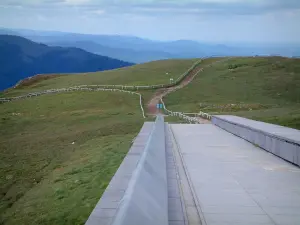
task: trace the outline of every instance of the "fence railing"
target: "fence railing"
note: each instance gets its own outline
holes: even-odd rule
[[[207,57],[203,57],[192,65],[188,70],[181,75],[174,81],[166,84],[150,85],[103,85],[99,84],[93,85],[82,85],[74,86],[74,88],[83,88],[81,87],[98,88],[109,89],[112,88],[114,89],[131,90],[135,91],[140,90],[148,90],[162,88],[167,88],[172,87],[179,84],[185,77],[201,63],[204,59],[209,58]],[[208,67],[210,67],[215,64],[230,59],[230,57],[224,59],[216,61],[210,64],[203,66],[202,69]],[[201,70],[200,70],[193,76],[196,76]]]
[[[164,111],[169,115],[174,116],[178,116],[191,123],[199,123],[198,119],[194,117],[188,116],[185,113],[181,112],[174,112],[170,110],[167,109],[163,100],[163,98],[160,99],[160,100],[163,105]],[[229,60],[232,57],[230,57],[220,60],[214,62],[205,66],[203,66],[201,70],[197,71],[197,72],[193,77],[193,78],[198,75],[198,73],[202,71],[203,69],[203,68],[210,67],[215,64],[225,61]],[[212,119],[212,116],[209,114],[201,111],[196,115],[194,116],[199,116],[205,119],[210,120]],[[175,88],[166,94],[169,94],[179,89],[181,87],[177,86],[179,87]]]
[[[125,90],[115,89],[95,88],[88,88],[80,87],[82,88],[76,87],[69,87],[71,88],[52,89],[39,92],[31,93],[28,94],[15,97],[5,98],[0,98],[0,102],[8,102],[22,99],[29,98],[42,95],[55,93],[59,93],[75,91],[105,91],[122,92],[131,94],[135,94],[139,96],[139,102],[142,113],[143,118],[146,118],[144,108],[143,109],[142,95],[139,93]]]
[[[201,112],[193,114],[195,115],[195,117],[187,116],[188,115],[182,112],[175,112],[167,109],[164,102],[162,98],[160,100],[163,106],[164,111],[169,115],[173,116],[177,116],[189,122],[190,123],[199,123],[198,117],[197,119],[196,116],[199,116],[205,119],[210,120],[211,120],[212,116],[207,113]]]
[[[167,84],[149,85],[138,85],[134,86],[126,85],[82,85],[76,86],[73,88],[89,87],[93,87],[105,88],[110,88],[126,90],[145,90],[162,88],[166,88],[174,86],[178,84],[194,69],[201,63],[204,58],[199,60],[195,63],[185,72],[181,75],[174,81]]]
[[[181,112],[174,112],[170,110],[167,109],[164,102],[162,98],[160,100],[163,106],[164,111],[169,115],[173,116],[177,116],[189,122],[190,123],[199,123],[199,121],[197,120],[198,119],[193,117],[187,116]]]

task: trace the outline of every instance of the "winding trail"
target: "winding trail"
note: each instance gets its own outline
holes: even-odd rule
[[[162,113],[161,110],[156,108],[156,105],[160,103],[160,99],[164,97],[170,93],[182,88],[189,84],[199,72],[203,71],[203,68],[198,66],[192,70],[177,86],[175,86],[167,88],[158,89],[154,94],[150,100],[147,105],[148,113],[148,115],[155,115],[159,113]]]
[[[157,90],[149,101],[147,105],[147,109],[148,113],[147,114],[151,116],[154,116],[158,114],[164,114],[162,110],[156,108],[156,105],[159,104],[161,99],[170,93],[177,90],[182,88],[189,84],[191,82],[192,82],[195,77],[198,73],[202,72],[204,68],[209,67],[210,67],[215,64],[219,63],[223,61],[226,61],[232,57],[228,57],[228,58],[223,59],[213,62],[210,64],[202,66],[200,65],[197,66],[189,72],[189,74],[183,78],[183,79],[178,85],[167,88],[163,88],[157,89]],[[207,124],[211,123],[210,121],[202,118],[203,117],[198,116],[197,119],[199,124]]]

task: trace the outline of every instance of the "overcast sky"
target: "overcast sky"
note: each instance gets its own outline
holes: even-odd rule
[[[165,40],[186,39],[210,42],[224,43],[231,42],[269,42],[300,43],[300,0],[0,0],[0,26],[10,28],[23,28],[97,34],[118,34],[138,36],[158,40]]]

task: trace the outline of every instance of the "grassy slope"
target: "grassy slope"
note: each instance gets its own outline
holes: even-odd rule
[[[148,85],[161,84],[168,83],[170,78],[176,79],[192,66],[198,59],[186,59],[182,60],[165,60],[157,61],[114,70],[101,72],[81,74],[66,75],[60,76],[39,82],[25,88],[20,88],[9,91],[5,96],[12,96],[19,95],[30,92],[55,88],[61,88],[85,84],[89,85],[94,84],[111,84],[134,85]]]
[[[143,123],[138,101],[138,96],[127,95],[122,93],[100,92],[86,92],[41,96],[35,98],[7,103],[0,105],[0,175],[1,197],[0,212],[1,224],[73,224],[83,224],[94,207],[129,148],[132,140],[137,134]]]
[[[188,112],[197,112],[201,110],[215,114],[234,114],[260,120],[292,127],[300,129],[300,60],[277,57],[272,57],[268,58],[235,58],[228,61],[216,64],[212,67],[206,69],[196,77],[194,81],[186,87],[167,96],[165,102],[170,109]],[[202,102],[202,107],[199,106]]]

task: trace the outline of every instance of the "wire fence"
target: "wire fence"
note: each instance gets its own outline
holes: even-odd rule
[[[143,109],[142,95],[139,93],[125,90],[115,89],[94,88],[81,87],[69,87],[71,88],[52,89],[44,91],[32,93],[15,97],[5,98],[0,98],[0,102],[8,102],[23,99],[34,97],[42,95],[57,93],[71,92],[74,91],[105,91],[120,92],[138,95],[139,97],[139,102],[142,113],[143,118],[146,118],[144,108]]]
[[[86,87],[94,87],[105,88],[110,88],[126,90],[136,90],[134,91],[141,90],[148,90],[155,89],[166,88],[175,86],[181,82],[185,77],[201,63],[203,59],[200,59],[195,63],[185,72],[181,75],[174,81],[167,84],[149,85],[141,85],[143,86],[138,85],[134,86],[124,85],[83,85],[75,86],[75,88]]]
[[[199,121],[197,117],[198,116],[205,119],[210,120],[211,120],[212,116],[210,114],[200,111],[199,113],[195,114],[195,117],[188,116],[186,113],[180,112],[174,112],[170,110],[167,109],[163,100],[163,97],[183,87],[179,86],[177,86],[177,87],[170,91],[166,93],[167,94],[160,99],[160,100],[163,105],[164,111],[169,115],[173,116],[177,116],[189,122],[190,123],[199,123]],[[205,68],[213,66],[215,64],[229,60],[232,57],[229,57],[224,59],[216,61],[212,63],[202,67],[201,70],[197,71],[192,78],[193,79]]]

